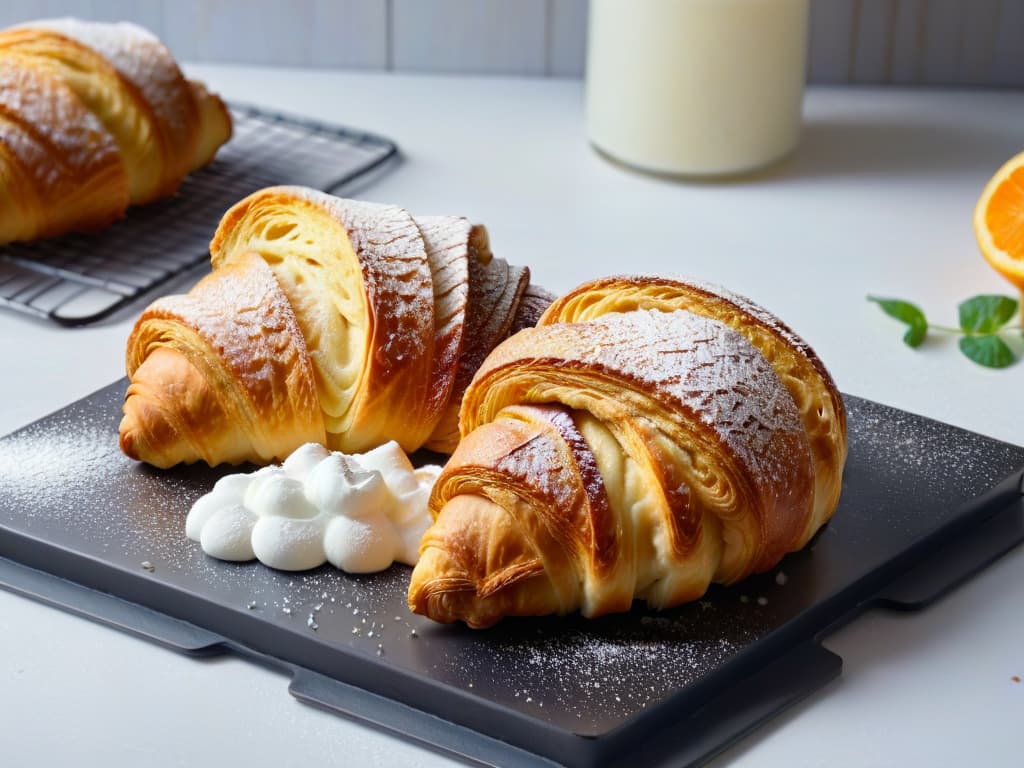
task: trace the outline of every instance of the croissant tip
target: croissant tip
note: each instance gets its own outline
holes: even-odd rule
[[[127,456],[134,460],[140,460],[139,443],[139,438],[136,420],[126,402],[126,406],[118,430],[118,442],[120,450]]]
[[[136,461],[140,460],[139,452],[135,448],[135,440],[131,432],[121,431],[119,434],[119,448],[126,456]]]
[[[157,411],[151,411],[141,414],[132,406],[138,404],[134,398],[130,396],[125,403],[123,416],[119,426],[118,444],[121,451],[128,457],[136,461],[141,461],[162,469],[170,468],[177,462],[162,452],[153,449],[152,439],[147,439],[147,427],[152,428],[155,422],[158,426],[164,426],[164,422],[160,421],[154,422],[153,418]]]
[[[491,627],[501,619],[503,614],[498,611],[483,611],[484,606],[475,588],[469,581],[461,580],[455,584],[453,579],[446,578],[423,583],[413,582],[408,593],[408,607],[413,613],[424,616],[440,624],[450,624],[462,622],[472,629],[485,629]]]

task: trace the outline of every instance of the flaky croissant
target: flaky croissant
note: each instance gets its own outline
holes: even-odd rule
[[[829,374],[811,349],[774,316],[745,299],[707,285],[653,277],[615,277],[586,284],[551,304],[536,328],[523,330],[496,348],[481,367],[462,400],[462,440],[436,484],[430,503],[434,523],[424,536],[408,594],[410,609],[437,620],[486,627],[506,616],[529,616],[578,611],[589,617],[628,610],[637,598],[661,609],[699,598],[712,582],[729,584],[774,567],[785,554],[803,546],[836,509],[846,455],[846,420],[843,402]]]
[[[457,216],[413,217],[399,207],[343,199],[303,187],[272,187],[250,195],[225,213],[211,244],[213,271],[186,295],[160,298],[142,313],[128,341],[127,370],[130,378],[120,430],[120,446],[127,455],[160,467],[203,460],[209,464],[279,461],[305,442],[320,442],[337,451],[360,452],[393,439],[409,452],[424,446],[450,452],[458,438],[457,417],[462,394],[480,362],[516,323],[535,321],[548,302],[537,289],[528,294],[529,272],[491,255],[486,229]]]
[[[55,19],[34,22],[0,31],[0,243],[51,237],[71,230],[99,230],[123,216],[128,205],[143,204],[174,193],[186,175],[210,161],[218,148],[231,137],[231,118],[223,102],[199,83],[186,79],[168,50],[152,34],[133,24]]]

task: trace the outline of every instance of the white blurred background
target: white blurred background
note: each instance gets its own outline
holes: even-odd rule
[[[584,70],[588,0],[3,0],[0,4],[0,27],[34,18],[71,15],[83,18],[136,21],[160,36],[180,60],[194,62],[221,62],[284,66],[551,77],[580,77]],[[809,77],[812,82],[1024,87],[1024,0],[812,0]]]

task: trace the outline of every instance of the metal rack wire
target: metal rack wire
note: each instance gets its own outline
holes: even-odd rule
[[[234,122],[233,136],[209,165],[187,177],[176,196],[146,206],[131,208],[125,218],[99,234],[70,234],[55,239],[0,246],[0,306],[46,318],[65,326],[86,325],[100,320],[208,259],[208,243],[223,213],[236,201],[257,189],[273,184],[298,184],[336,192],[380,170],[399,155],[394,142],[378,136],[265,111],[247,105],[231,105]]]

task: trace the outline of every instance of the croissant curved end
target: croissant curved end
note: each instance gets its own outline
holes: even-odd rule
[[[421,542],[419,562],[413,572],[408,592],[409,610],[443,623],[462,621],[472,628],[487,628],[506,616],[523,616],[565,612],[535,551],[518,539],[511,543],[503,537],[492,537],[493,532],[516,527],[515,523],[502,507],[481,496],[467,494],[454,497],[445,505],[445,517],[434,525]]]
[[[183,452],[176,451],[168,452],[164,446],[182,446],[180,437],[161,409],[155,408],[146,399],[131,395],[125,402],[123,417],[119,426],[119,447],[126,456],[138,461],[144,460],[161,469],[169,468],[179,463],[187,463],[189,460]]]
[[[833,513],[846,453],[845,421],[841,400],[830,377],[807,346],[775,318],[746,300],[684,284],[637,277],[583,287],[562,318],[564,300],[555,302],[538,324],[505,340],[486,358],[465,394],[461,410],[461,443],[439,478],[430,505],[436,521],[425,534],[410,593],[410,607],[441,622],[460,620],[472,627],[489,626],[502,617],[578,612],[587,617],[628,608],[633,597],[653,608],[667,608],[699,598],[711,583],[729,584],[772,568],[788,553],[800,547]],[[563,418],[547,418],[556,429],[544,428],[541,410],[561,403]],[[511,580],[513,567],[531,562],[542,570]],[[598,541],[596,531],[617,532]]]
[[[219,399],[203,375],[178,351],[157,346],[134,372],[123,406],[123,417],[119,427],[119,443],[122,451],[129,457],[146,462],[160,468],[167,468],[182,463],[187,464],[209,459],[212,450],[227,463],[236,464],[244,460],[250,448],[249,442],[223,411]]]
[[[187,81],[198,109],[200,127],[199,138],[191,165],[193,171],[201,168],[211,161],[219,148],[231,138],[233,131],[233,125],[230,113],[221,99],[206,88],[204,84],[197,81]]]
[[[123,408],[123,416],[119,426],[119,447],[125,455],[138,461],[145,461],[159,468],[166,469],[181,463],[192,463],[200,458],[189,447],[187,442],[173,424],[166,409],[162,407],[132,385],[128,391]]]
[[[0,208],[0,242],[41,239],[75,231],[98,231],[123,217],[128,206],[145,204],[175,194],[187,174],[205,164],[231,135],[231,117],[222,101],[203,87],[187,81],[169,50],[153,35],[135,24],[94,22],[65,18],[36,20],[0,30],[0,88],[4,114],[0,122],[0,172],[4,186],[16,188],[18,203]],[[17,212],[18,228],[10,224],[10,211]]]
[[[408,604],[411,612],[427,616],[440,623],[453,623],[463,617],[471,614],[471,609],[478,603],[475,587],[469,579],[454,576],[443,579],[425,580],[414,575],[421,572],[415,571],[408,593]],[[421,556],[420,560],[445,560],[445,552],[433,548]],[[497,622],[500,616],[493,616],[489,621],[481,620],[476,624],[471,624],[476,628],[484,628]],[[431,570],[438,569],[449,571],[450,567],[446,562],[433,563]]]

